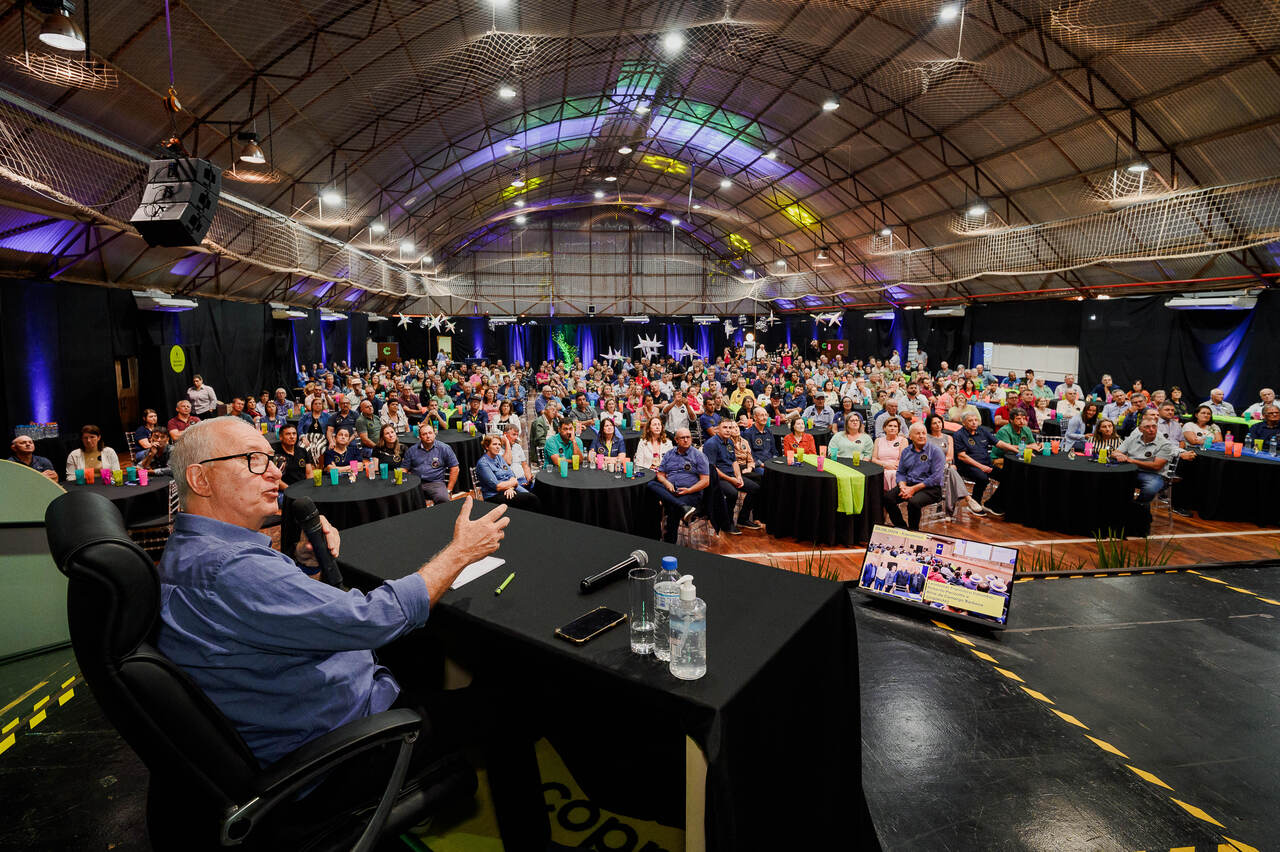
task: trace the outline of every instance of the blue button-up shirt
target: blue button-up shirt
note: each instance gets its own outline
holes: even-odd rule
[[[481,489],[482,495],[485,499],[490,499],[498,493],[498,483],[519,478],[502,456],[494,457],[487,453],[476,462],[476,472]],[[527,493],[527,489],[517,483],[517,492]]]
[[[810,405],[803,411],[801,416],[807,420],[811,418],[815,427],[822,426],[830,428],[835,420],[835,411],[827,404],[819,411],[815,405]]]
[[[941,485],[946,465],[945,454],[936,446],[927,442],[922,450],[910,444],[901,452],[897,475],[897,481],[908,485],[922,483],[927,487]]]
[[[419,476],[423,482],[447,482],[450,469],[459,465],[458,458],[450,446],[437,439],[430,450],[425,450],[420,442],[406,450],[402,463],[403,468]]]
[[[271,548],[268,536],[210,518],[185,513],[178,515],[159,567],[161,586],[161,622],[156,639],[158,649],[186,672],[229,719],[262,765],[273,763],[308,742],[347,723],[389,709],[400,690],[389,671],[375,663],[372,651],[427,621],[429,609],[427,586],[417,574],[387,582],[367,595],[354,590],[345,592],[308,577],[290,558]]]
[[[698,448],[690,447],[688,451],[682,454],[678,448],[673,448],[665,453],[656,470],[663,473],[676,488],[693,487],[702,476],[709,476],[710,470],[706,456]]]

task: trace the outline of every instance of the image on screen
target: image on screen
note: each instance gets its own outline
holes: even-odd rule
[[[868,542],[859,581],[859,590],[874,596],[889,598],[1002,626],[1006,625],[1018,554],[1017,549],[935,534],[876,525]]]

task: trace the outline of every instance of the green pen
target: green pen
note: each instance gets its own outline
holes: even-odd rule
[[[513,571],[494,591],[495,596],[500,595],[503,591],[511,582],[514,578],[515,575]]]

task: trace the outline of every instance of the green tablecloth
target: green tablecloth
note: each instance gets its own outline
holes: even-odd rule
[[[825,459],[823,470],[836,476],[838,498],[837,511],[846,514],[862,513],[864,495],[865,477],[858,471],[841,463]],[[811,453],[805,453],[804,462],[817,468],[818,457]]]
[[[1229,423],[1251,427],[1253,425],[1261,421],[1234,416],[1216,415],[1216,414],[1211,417],[1212,422],[1223,423]],[[1191,421],[1194,415],[1188,414],[1182,415],[1180,419],[1185,422]]]

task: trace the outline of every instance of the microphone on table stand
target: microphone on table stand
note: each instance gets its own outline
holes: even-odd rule
[[[645,567],[649,559],[645,551],[637,549],[633,551],[627,559],[605,570],[581,580],[580,585],[580,593],[588,593],[613,581],[625,575],[631,567]]]
[[[311,497],[302,496],[292,500],[292,513],[295,521],[312,547],[319,565],[321,578],[325,583],[338,588],[344,588],[343,577],[327,545],[320,519],[320,514]]]

